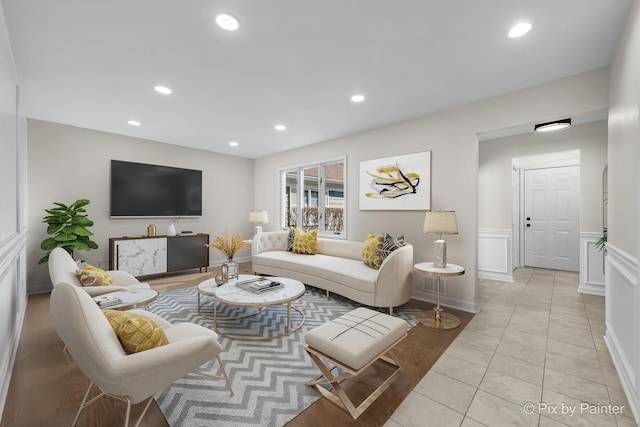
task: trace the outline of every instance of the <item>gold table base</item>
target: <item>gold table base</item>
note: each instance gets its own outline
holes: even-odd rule
[[[461,322],[459,318],[452,314],[446,312],[440,311],[440,320],[436,319],[437,312],[433,313],[422,313],[417,316],[417,320],[422,324],[429,327],[439,329],[454,329],[460,326]],[[436,310],[434,307],[434,311]]]

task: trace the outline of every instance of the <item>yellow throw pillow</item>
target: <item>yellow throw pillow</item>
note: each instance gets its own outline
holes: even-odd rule
[[[383,247],[384,238],[384,234],[374,235],[370,232],[365,240],[362,252],[362,259],[364,263],[370,267],[375,269],[379,269],[382,263],[381,251]]]
[[[166,335],[163,329],[154,321],[150,318],[139,314],[130,312],[104,309],[103,312],[113,329],[126,353],[130,354],[147,350],[165,345],[169,343]]]
[[[86,264],[83,270],[76,270],[75,272],[82,286],[110,286],[115,285],[115,283],[111,276],[105,271],[99,268]]]
[[[305,232],[298,228],[296,228],[294,238],[292,251],[295,253],[304,254],[308,254],[315,255],[317,251],[317,229],[312,230]]]

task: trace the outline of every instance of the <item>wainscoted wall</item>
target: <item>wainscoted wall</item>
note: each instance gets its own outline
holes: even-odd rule
[[[478,229],[478,278],[485,279],[496,280],[506,282],[514,282],[513,276],[512,261],[512,232],[508,229]]]
[[[580,270],[579,285],[578,292],[604,296],[605,294],[604,254],[596,247],[596,243],[601,236],[601,233],[580,232]]]
[[[26,202],[26,123],[20,114],[18,81],[15,74],[12,55],[1,5],[0,7],[0,95],[0,181],[2,188],[0,195],[0,419],[3,412],[21,332],[26,304],[26,266],[25,249],[27,229],[25,220]]]
[[[0,242],[0,369],[0,418],[1,418],[8,390],[23,323],[26,299],[25,260],[24,256],[25,250],[26,232],[15,234],[9,238]]]
[[[636,258],[626,253],[612,244],[607,244],[607,251],[605,272],[606,288],[605,308],[606,312],[606,329],[605,340],[632,410],[636,419],[639,419],[640,409],[640,360],[638,353],[640,349],[640,294],[638,286],[638,262]]]

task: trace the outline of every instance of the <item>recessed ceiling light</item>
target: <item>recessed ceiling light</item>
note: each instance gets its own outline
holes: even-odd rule
[[[532,26],[530,23],[525,22],[521,22],[513,26],[507,35],[511,38],[515,38],[520,37],[526,34],[531,30]]]
[[[235,141],[231,141],[230,143],[229,141],[229,145],[233,147],[235,147],[239,146],[239,143]]]
[[[129,120],[127,123],[132,126],[139,126],[142,124],[138,121],[132,120]]]
[[[239,27],[239,20],[233,16],[229,14],[218,14],[215,19],[218,26],[226,30],[231,31],[236,31]]]
[[[567,129],[572,126],[570,118],[561,120],[557,120],[552,122],[537,124],[534,127],[534,132],[541,133],[553,132],[562,130]]]
[[[350,98],[352,102],[357,103],[363,102],[365,99],[364,95],[360,94],[355,94],[357,95],[354,95]]]
[[[279,131],[283,131],[287,129],[288,128],[284,125],[280,124],[277,125],[276,124],[274,128]]]
[[[154,88],[156,92],[163,94],[167,94],[167,95],[172,93],[172,90],[169,88],[162,86],[155,86]]]

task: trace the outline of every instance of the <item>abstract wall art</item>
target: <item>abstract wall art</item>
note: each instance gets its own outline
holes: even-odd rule
[[[431,151],[422,152],[360,162],[359,179],[359,210],[429,210],[431,206]]]

